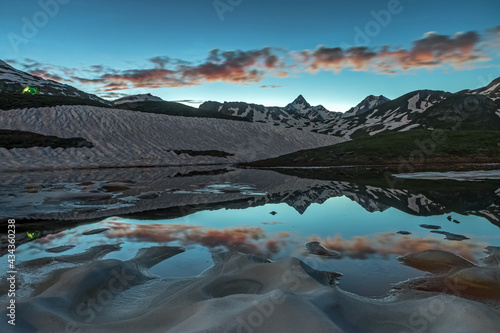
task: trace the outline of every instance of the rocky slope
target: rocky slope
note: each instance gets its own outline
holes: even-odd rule
[[[430,129],[434,128],[451,129],[484,130],[500,130],[500,77],[485,87],[474,90],[466,90],[455,93],[435,90],[419,90],[408,93],[391,101],[383,96],[369,96],[345,113],[328,111],[321,106],[312,107],[301,94],[294,102],[284,107],[269,107],[241,102],[207,102],[202,104],[200,108],[243,117],[255,122],[262,122],[277,126],[288,128],[296,128],[317,133],[340,136],[350,139],[362,136],[370,136],[387,131],[406,131],[414,129]]]

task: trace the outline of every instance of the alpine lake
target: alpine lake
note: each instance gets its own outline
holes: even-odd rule
[[[130,260],[140,249],[158,246],[183,246],[185,251],[152,267],[149,273],[162,277],[186,277],[198,275],[213,265],[212,254],[223,252],[249,253],[272,261],[295,256],[316,270],[339,273],[336,283],[341,289],[362,296],[377,298],[385,297],[399,283],[426,275],[423,271],[402,264],[397,257],[429,249],[445,250],[478,264],[486,256],[485,250],[500,246],[500,172],[426,173],[401,176],[392,188],[382,177],[374,182],[356,179],[322,180],[299,177],[276,171],[219,166],[208,166],[201,168],[136,168],[76,170],[53,172],[13,172],[0,174],[0,214],[4,219],[16,219],[16,264],[44,257],[70,256],[105,244],[117,246],[101,259]],[[319,255],[306,250],[305,244],[316,240],[324,248],[340,253],[335,256]],[[7,255],[7,242],[2,242],[2,256]]]

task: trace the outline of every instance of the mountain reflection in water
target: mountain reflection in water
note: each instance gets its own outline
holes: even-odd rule
[[[0,179],[0,217],[18,218],[18,261],[24,261],[48,256],[47,249],[68,246],[61,256],[82,252],[94,246],[106,244],[120,244],[119,250],[114,250],[104,257],[126,260],[140,248],[157,245],[184,246],[187,251],[154,267],[151,271],[162,276],[187,276],[199,274],[211,265],[210,254],[227,251],[250,253],[274,260],[295,255],[314,268],[345,274],[340,283],[343,288],[364,295],[381,295],[388,291],[391,284],[423,274],[411,268],[402,266],[394,259],[398,256],[429,249],[447,250],[473,261],[481,259],[484,246],[499,246],[498,227],[500,223],[500,185],[493,180],[486,182],[451,182],[406,180],[397,188],[353,181],[327,181],[294,177],[272,171],[234,168],[222,169],[214,166],[201,169],[149,168],[62,171],[57,173],[42,172],[1,174]],[[309,241],[319,241],[323,246],[341,253],[338,258],[325,259],[305,253],[304,244]],[[42,237],[31,240],[24,231],[40,230]],[[379,277],[368,286],[362,281],[375,275]],[[426,229],[419,225],[434,225],[435,229]],[[109,228],[93,234],[92,229]]]

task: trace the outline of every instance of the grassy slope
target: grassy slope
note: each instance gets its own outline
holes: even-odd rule
[[[231,116],[219,113],[220,112],[206,110],[202,110],[179,103],[163,101],[165,102],[137,102],[120,104],[114,107],[116,108],[144,112],[176,116],[195,117],[203,117],[234,120],[241,121],[249,121],[248,119],[241,117]]]
[[[500,131],[437,131],[415,130],[406,132],[391,132],[381,133],[368,138],[363,138],[330,146],[296,152],[270,159],[253,162],[247,165],[259,167],[288,166],[331,166],[354,165],[379,165],[400,164],[402,159],[407,160],[414,164],[467,163],[500,162]]]
[[[17,94],[2,94],[0,97],[0,109],[5,110],[29,108],[42,107],[47,107],[63,105],[85,105],[110,108],[110,106],[99,102],[87,99],[83,99],[74,97],[45,95],[33,95],[25,94],[21,95]]]
[[[43,147],[60,148],[75,148],[86,147],[91,148],[93,147],[92,143],[82,138],[61,138],[54,136],[48,136],[30,132],[13,130],[0,130],[0,147],[9,149],[18,148]]]
[[[456,93],[439,103],[432,106],[415,118],[414,122],[425,126],[444,129],[463,130],[498,130],[500,127],[500,118],[495,114],[500,107],[500,100],[494,101],[488,97],[479,94],[473,95],[468,95],[464,93]]]
[[[213,111],[202,110],[179,103],[171,102],[141,102],[121,104],[116,106],[112,106],[91,100],[64,96],[17,94],[2,94],[0,97],[0,110],[5,110],[40,107],[47,107],[65,105],[85,105],[110,108],[114,108],[135,111],[150,113],[171,115],[175,116],[196,117],[203,117],[244,121],[249,121],[241,117],[229,116]]]

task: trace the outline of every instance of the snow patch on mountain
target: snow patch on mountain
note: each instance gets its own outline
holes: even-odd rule
[[[417,111],[421,112],[422,110],[416,106],[417,101],[419,101],[420,95],[421,94],[416,94],[416,95],[409,99],[408,102],[408,109],[411,111]]]
[[[487,95],[488,95],[494,92],[500,88],[500,82],[498,83],[493,85],[487,89],[481,92],[480,93],[480,94]]]
[[[307,116],[307,115],[311,110],[311,106],[305,99],[302,95],[299,95],[292,103],[288,104],[285,108],[286,111],[291,111],[297,113],[302,116]]]
[[[141,102],[158,102],[165,101],[159,97],[151,95],[150,93],[147,94],[142,94],[127,96],[118,99],[114,101],[114,105],[118,105],[126,103]]]
[[[311,108],[320,116],[324,119],[328,119],[334,117],[335,117],[336,112],[332,111],[330,111],[327,109],[322,105],[318,105]]]
[[[342,115],[342,117],[347,118],[347,117],[358,116],[367,112],[373,109],[378,106],[387,102],[391,100],[381,95],[377,96],[371,95],[367,97],[357,105],[346,112]]]
[[[425,92],[420,94],[420,92],[418,93],[408,100],[408,110],[411,112],[423,113],[426,110],[440,101],[445,98],[442,98],[434,102],[430,100],[431,96],[431,94],[427,94],[427,97]]]
[[[412,129],[416,128],[420,126],[420,124],[412,124],[408,126],[407,126],[402,129],[398,130],[399,132],[403,132],[408,131]]]
[[[200,105],[200,109],[215,111],[232,116],[244,117],[253,122],[265,122],[275,126],[289,128],[294,127],[304,129],[313,129],[312,123],[315,123],[339,118],[341,113],[330,111],[321,105],[315,106],[311,106],[301,94],[293,102],[284,107],[278,107],[274,106],[268,107],[258,104],[254,104],[242,102],[229,102],[219,103],[221,102],[208,101]]]
[[[482,87],[471,92],[471,93],[484,95],[495,101],[500,100],[500,78],[497,78],[484,87]]]
[[[273,157],[304,149],[330,145],[345,141],[345,139],[337,137],[257,123],[251,123],[209,118],[189,118],[86,106],[58,106],[52,107],[12,110],[0,112],[0,128],[5,129],[27,131],[64,138],[73,137],[81,137],[93,143],[94,148],[44,148],[10,149],[0,148],[0,169],[5,170],[98,167],[192,165],[243,162]],[[198,151],[215,150],[235,155],[224,157],[218,157],[207,155],[192,156],[184,151]]]

